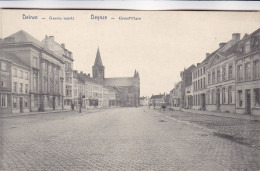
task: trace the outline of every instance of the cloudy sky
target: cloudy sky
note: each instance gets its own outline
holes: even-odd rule
[[[58,43],[64,43],[67,49],[73,52],[74,58],[74,69],[88,73],[91,73],[91,68],[94,63],[97,48],[99,47],[103,63],[105,66],[105,77],[128,77],[133,76],[135,69],[139,71],[141,82],[141,95],[148,96],[160,93],[169,92],[180,79],[180,73],[184,68],[202,61],[205,57],[206,53],[210,53],[217,49],[220,43],[229,41],[233,33],[241,33],[241,38],[246,33],[251,33],[260,27],[260,12],[205,12],[143,11],[115,11],[111,10],[107,11],[81,11],[77,10],[69,11],[55,10],[57,11],[43,10],[6,10],[2,12],[2,26],[1,37],[4,38],[20,30],[24,30],[39,40],[43,40],[46,35],[53,35],[55,39]],[[107,16],[108,20],[91,20],[91,14],[98,16]],[[74,20],[50,20],[50,17],[74,17]],[[119,20],[119,17],[134,17],[141,18],[141,20]],[[23,19],[23,13],[27,16],[38,16],[38,19]]]

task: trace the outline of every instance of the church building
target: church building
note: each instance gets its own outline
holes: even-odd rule
[[[121,93],[121,106],[124,107],[138,107],[140,104],[139,98],[140,96],[140,81],[139,72],[137,71],[134,72],[134,76],[132,77],[121,77],[109,78],[105,78],[105,68],[102,62],[100,53],[99,48],[98,48],[95,61],[93,66],[92,69],[93,78],[97,81],[109,87],[116,87]]]

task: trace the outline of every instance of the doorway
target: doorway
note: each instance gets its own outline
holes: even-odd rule
[[[217,110],[220,110],[220,89],[217,89],[216,98],[216,104]]]
[[[55,110],[55,97],[53,97],[53,110]]]
[[[201,104],[202,110],[205,110],[205,104],[206,106],[205,101],[205,94],[203,94],[205,93],[201,94]]]
[[[20,113],[23,113],[23,98],[21,96],[19,99],[20,111]]]
[[[246,112],[247,114],[251,114],[251,95],[250,90],[246,90]]]

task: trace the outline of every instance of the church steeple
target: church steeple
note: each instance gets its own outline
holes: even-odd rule
[[[99,50],[99,46],[97,52],[94,65],[103,66],[103,64],[101,58],[100,51]]]
[[[93,78],[97,80],[102,82],[103,80],[104,82],[104,71],[105,67],[103,65],[101,58],[99,47],[98,48],[94,64],[94,66],[92,66],[92,72]]]

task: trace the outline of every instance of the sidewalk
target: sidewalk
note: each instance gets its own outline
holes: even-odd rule
[[[176,110],[189,113],[199,114],[208,115],[222,117],[232,118],[239,119],[255,120],[259,120],[260,122],[260,116],[252,115],[246,115],[238,114],[230,113],[214,112],[208,111],[198,110],[186,109],[180,108],[176,108]]]
[[[49,111],[39,112],[35,112],[19,113],[4,114],[0,114],[0,118],[16,117],[23,116],[28,116],[32,115],[45,114],[57,113],[72,112],[79,113],[79,109],[77,108],[73,110],[64,109],[60,110]],[[91,113],[95,112],[96,111],[106,109],[110,109],[105,107],[103,108],[82,108],[82,112],[91,111]]]
[[[69,112],[73,110],[68,110],[64,109],[62,110],[47,111],[41,112],[35,112],[19,113],[4,114],[0,114],[0,118],[16,117],[23,116],[28,116],[32,115],[45,114],[56,113]],[[75,110],[74,111],[75,113]]]

